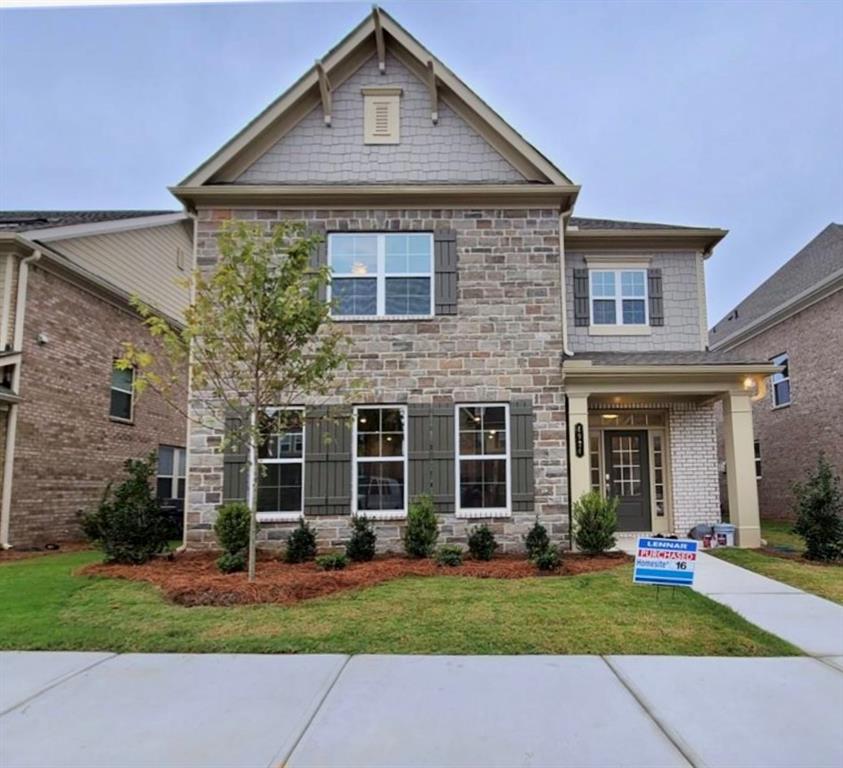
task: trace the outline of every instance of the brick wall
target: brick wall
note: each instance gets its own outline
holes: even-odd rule
[[[239,210],[237,217],[266,220],[268,226],[280,216],[321,223],[329,230],[456,230],[459,261],[459,314],[422,321],[345,323],[353,341],[353,376],[363,378],[367,385],[359,403],[495,402],[530,397],[534,407],[535,512],[519,513],[491,524],[507,551],[522,548],[522,537],[538,513],[558,542],[567,536],[567,470],[564,401],[560,373],[561,338],[558,212],[548,210],[283,211]],[[217,451],[221,437],[218,429],[192,428],[187,526],[189,543],[197,547],[213,544],[212,526],[222,491],[222,457]],[[220,222],[232,212],[200,210],[197,246],[199,265],[211,269],[217,258],[216,234]],[[349,516],[314,519],[323,547],[338,545],[349,533]],[[466,527],[477,523],[442,515],[442,541],[464,542]],[[399,549],[401,526],[391,521],[376,524],[381,548]],[[264,545],[280,545],[292,526],[284,524],[262,524],[260,538]],[[209,414],[201,393],[194,393],[193,404],[199,414]]]
[[[753,415],[756,438],[760,441],[762,461],[762,478],[758,483],[760,513],[762,517],[783,518],[792,516],[792,483],[805,480],[815,466],[819,452],[823,450],[838,474],[843,476],[843,421],[840,416],[843,396],[843,294],[842,290],[736,347],[734,351],[754,360],[766,360],[783,353],[789,354],[791,405],[774,409],[771,390],[766,398],[754,404]]]
[[[573,270],[588,267],[584,254],[572,252],[566,255],[566,280],[569,344],[574,351],[587,352],[619,351],[630,352],[693,350],[703,350],[702,330],[705,326],[705,307],[701,306],[697,267],[698,254],[693,252],[681,253],[655,253],[641,254],[650,259],[650,267],[662,269],[664,317],[664,326],[651,327],[649,335],[633,335],[605,336],[589,335],[589,327],[574,326]]]
[[[720,492],[718,479],[717,422],[713,406],[679,402],[671,404],[669,414],[671,478],[674,530],[681,535],[686,534],[696,524],[712,524],[720,522]]]
[[[77,512],[95,507],[107,482],[122,477],[122,464],[126,458],[143,457],[160,444],[185,445],[186,421],[153,392],[146,392],[136,400],[134,425],[118,423],[109,420],[111,370],[113,358],[121,353],[121,342],[130,340],[148,347],[148,334],[136,316],[39,267],[30,267],[24,334],[22,373],[11,514],[10,539],[15,547],[42,546],[46,543],[79,539]],[[50,341],[39,346],[34,339],[43,331]]]

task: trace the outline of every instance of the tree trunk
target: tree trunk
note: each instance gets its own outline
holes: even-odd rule
[[[256,545],[257,523],[257,502],[259,475],[258,470],[255,432],[254,428],[257,422],[256,412],[254,410],[250,416],[252,427],[249,438],[248,461],[249,472],[248,503],[250,511],[250,521],[248,555],[248,582],[254,582],[256,574]]]

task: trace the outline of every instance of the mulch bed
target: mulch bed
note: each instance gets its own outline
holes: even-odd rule
[[[245,573],[221,574],[215,564],[216,555],[211,553],[182,553],[169,560],[158,559],[139,566],[108,564],[93,564],[82,569],[82,574],[149,582],[160,588],[169,600],[184,606],[252,604],[269,603],[290,604],[347,590],[367,587],[406,576],[443,576],[482,578],[515,579],[540,575],[536,568],[522,556],[499,556],[488,562],[466,560],[461,567],[440,567],[430,560],[413,560],[398,556],[384,556],[367,563],[351,563],[342,571],[320,571],[313,562],[293,565],[266,558],[258,560],[256,582],[249,583]],[[618,567],[632,559],[621,552],[592,557],[571,553],[563,555],[563,568],[554,575],[575,575]]]

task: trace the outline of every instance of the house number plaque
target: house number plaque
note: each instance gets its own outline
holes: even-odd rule
[[[575,451],[577,457],[584,457],[584,429],[582,423],[577,423],[575,426]]]

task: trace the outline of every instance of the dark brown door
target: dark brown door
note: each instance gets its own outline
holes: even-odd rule
[[[645,430],[613,431],[606,430],[605,435],[605,456],[607,495],[619,497],[618,520],[620,531],[647,531],[651,530],[650,492],[647,433]]]

